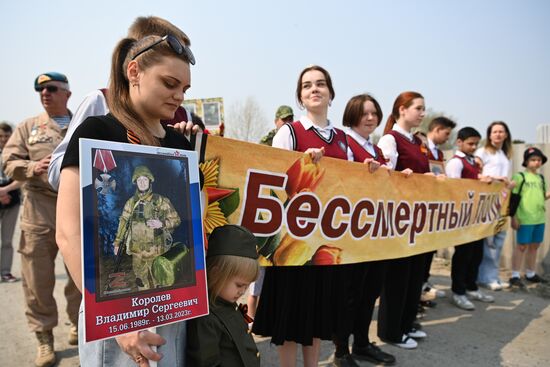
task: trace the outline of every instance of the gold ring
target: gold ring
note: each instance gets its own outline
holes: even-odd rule
[[[135,361],[138,365],[141,364],[142,361],[143,363],[143,359],[144,357],[140,354],[134,358]]]

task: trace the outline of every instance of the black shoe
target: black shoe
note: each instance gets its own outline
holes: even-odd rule
[[[429,300],[422,301],[421,299],[420,304],[423,307],[433,308],[436,307],[437,303],[433,301]]]
[[[353,346],[352,351],[353,357],[359,360],[365,360],[373,363],[385,365],[391,365],[395,364],[396,360],[394,356],[390,354],[384,352],[377,346],[373,343],[369,343],[367,346],[363,347]]]
[[[411,325],[411,328],[413,328],[417,330],[421,330],[422,329],[422,325],[418,322],[417,321],[413,321]]]
[[[338,357],[334,356],[333,365],[333,366],[338,367],[359,367],[359,366],[355,360],[354,360],[350,354],[345,354],[344,356]]]
[[[535,274],[534,276],[530,277],[525,276],[525,279],[530,282],[533,283],[541,283],[545,284],[549,282],[547,280],[540,277],[539,275]]]
[[[509,283],[511,287],[514,287],[525,288],[525,285],[521,279],[517,277],[512,277],[509,279]]]

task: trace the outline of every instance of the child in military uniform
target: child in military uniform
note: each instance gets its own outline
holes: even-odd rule
[[[256,239],[246,228],[235,225],[227,225],[215,228],[208,240],[208,250],[206,259],[210,312],[207,316],[188,321],[187,349],[186,353],[188,366],[243,366],[247,367],[260,366],[259,353],[248,328],[246,310],[241,311],[236,302],[246,291],[250,283],[258,277],[259,267],[257,260]]]

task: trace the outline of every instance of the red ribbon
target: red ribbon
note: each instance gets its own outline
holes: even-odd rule
[[[238,307],[238,309],[242,314],[247,324],[248,324],[254,321],[254,319],[248,315],[248,306],[245,304],[239,304]]]
[[[104,150],[98,149],[95,154],[93,167],[105,173],[117,167],[113,154],[110,150]]]

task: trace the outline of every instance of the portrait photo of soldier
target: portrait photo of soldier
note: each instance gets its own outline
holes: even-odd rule
[[[132,183],[136,185],[135,193],[126,203],[119,221],[119,225],[114,244],[115,253],[119,253],[121,244],[125,244],[125,253],[132,256],[132,268],[136,278],[136,284],[139,290],[145,290],[155,288],[159,285],[152,273],[152,265],[156,257],[164,254],[172,247],[173,243],[172,233],[181,223],[180,217],[169,199],[159,194],[153,192],[153,185],[155,178],[147,166],[141,165],[135,168],[132,177]]]
[[[138,292],[144,292],[188,286],[195,283],[195,272],[193,242],[188,164],[186,159],[163,156],[132,155],[128,153],[112,150],[112,160],[117,163],[107,172],[95,169],[93,176],[96,180],[95,191],[95,262],[95,270],[97,282],[100,286],[96,295],[98,301],[121,297]]]

